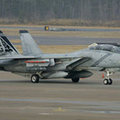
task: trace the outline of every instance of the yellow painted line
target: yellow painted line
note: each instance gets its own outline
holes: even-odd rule
[[[21,40],[9,40],[13,43],[21,43]]]
[[[53,111],[58,112],[65,112],[66,110],[61,107],[57,107],[59,108],[53,110]]]
[[[15,45],[16,48],[22,48],[22,46],[20,45]]]

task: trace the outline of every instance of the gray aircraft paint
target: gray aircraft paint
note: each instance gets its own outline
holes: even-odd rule
[[[95,67],[101,62],[109,56],[112,54],[110,53],[108,53],[102,57],[91,66],[91,67]]]
[[[120,70],[120,53],[113,52],[104,50],[93,50],[89,49],[89,48],[74,52],[70,53],[62,54],[45,54],[41,52],[37,45],[33,40],[33,39],[29,33],[27,32],[29,31],[20,31],[22,42],[22,46],[24,55],[18,54],[13,54],[5,56],[3,55],[0,56],[0,61],[2,61],[3,65],[0,65],[1,69],[5,70],[6,71],[10,71],[19,74],[20,72],[21,76],[23,74],[26,76],[28,73],[30,76],[34,74],[38,74],[42,79],[47,78],[57,78],[61,77],[68,78],[66,77],[70,75],[68,74],[72,72],[75,74],[72,76],[77,76],[77,77],[81,75],[80,72],[82,72],[82,77],[85,77],[90,76],[86,74],[91,72],[88,71],[95,70],[105,70],[105,69],[114,71],[114,69],[117,70],[117,69]],[[28,65],[32,65],[33,64],[34,69],[32,68],[33,70],[28,69],[27,63],[31,63]],[[45,64],[47,58],[48,65],[46,67]],[[40,66],[41,68],[41,69],[38,69],[36,68]],[[7,66],[3,64],[7,62]],[[71,69],[66,68],[68,67],[71,67]],[[9,45],[9,41],[5,41],[8,43]],[[35,66],[39,64],[38,63],[41,65],[37,66]],[[44,70],[42,67],[46,68]],[[12,48],[11,44],[10,47]],[[106,44],[103,45],[106,46]],[[15,51],[14,48],[13,51]],[[42,61],[41,63],[39,62]]]

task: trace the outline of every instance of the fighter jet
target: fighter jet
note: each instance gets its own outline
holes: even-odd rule
[[[120,71],[120,46],[116,44],[99,44],[95,43],[82,50],[70,53],[62,54],[46,54],[42,52],[28,31],[24,30],[20,30],[20,38],[22,42],[23,55],[22,53],[21,55],[13,45],[3,33],[4,32],[0,31],[0,70],[7,71],[9,71],[13,73],[27,77],[31,77],[31,82],[34,83],[38,83],[40,79],[46,79],[61,78],[72,79],[72,82],[76,83],[79,82],[80,78],[86,78],[92,76],[94,71],[104,71],[106,74],[105,78],[102,82],[106,85],[110,85],[112,84],[112,80],[110,77],[114,72],[119,71]]]

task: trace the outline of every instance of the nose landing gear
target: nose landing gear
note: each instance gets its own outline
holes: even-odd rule
[[[112,83],[112,79],[111,78],[109,79],[104,79],[103,81],[104,85],[111,85]]]
[[[106,73],[106,77],[103,81],[103,84],[106,85],[111,85],[113,82],[111,78],[109,76],[113,74],[112,72],[108,71],[106,71],[107,75]]]

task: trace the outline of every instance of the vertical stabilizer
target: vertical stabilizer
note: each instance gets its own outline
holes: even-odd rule
[[[36,56],[41,54],[42,52],[36,43],[33,39],[29,32],[26,30],[21,30],[19,31],[20,35],[20,38],[22,42],[22,47],[24,56],[25,55],[32,55]]]
[[[0,31],[0,54],[11,55],[15,55],[20,53],[17,51],[17,50],[13,45],[3,33],[4,32]]]

